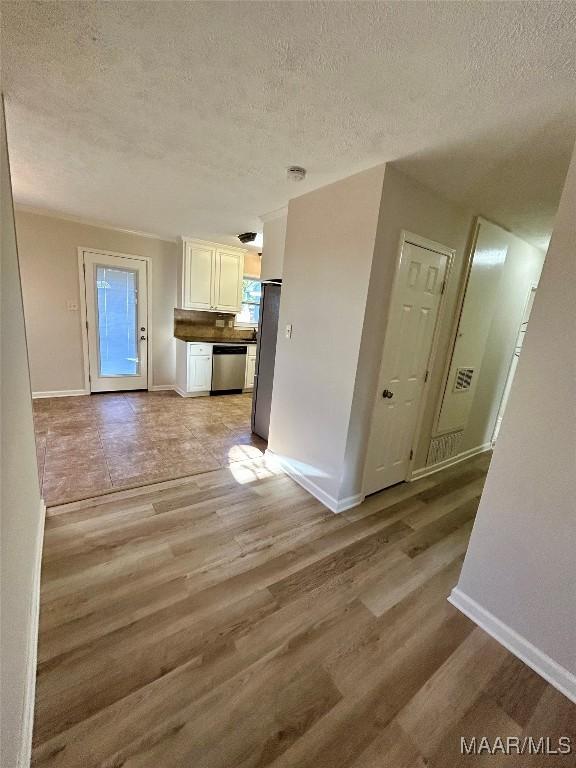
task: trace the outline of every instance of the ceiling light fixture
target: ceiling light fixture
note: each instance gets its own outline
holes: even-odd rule
[[[258,233],[252,232],[247,232],[238,235],[238,240],[239,238],[240,242],[244,244],[251,243],[256,240],[257,234]]]

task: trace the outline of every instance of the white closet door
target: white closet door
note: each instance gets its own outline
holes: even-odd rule
[[[427,369],[448,261],[447,255],[405,242],[403,248],[394,288],[379,380],[379,389],[374,410],[367,457],[364,493],[369,494],[406,479]]]

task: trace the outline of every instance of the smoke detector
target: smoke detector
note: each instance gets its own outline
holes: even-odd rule
[[[291,166],[287,168],[287,179],[290,181],[298,182],[303,180],[306,175],[306,169],[302,167],[298,166]]]

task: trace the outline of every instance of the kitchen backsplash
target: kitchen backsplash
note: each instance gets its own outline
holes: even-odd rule
[[[234,315],[209,311],[186,310],[175,308],[174,313],[174,337],[186,341],[255,341],[256,337],[255,330],[248,328],[240,328],[234,327]]]

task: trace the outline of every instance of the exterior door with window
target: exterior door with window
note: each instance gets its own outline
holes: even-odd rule
[[[404,240],[394,286],[379,378],[378,392],[374,408],[364,481],[364,494],[370,494],[406,479],[409,467],[421,400],[425,385],[445,276],[451,252],[441,253]]]
[[[137,257],[121,256],[91,251],[84,251],[83,260],[87,323],[90,392],[147,389],[148,341],[147,272],[147,260]]]

